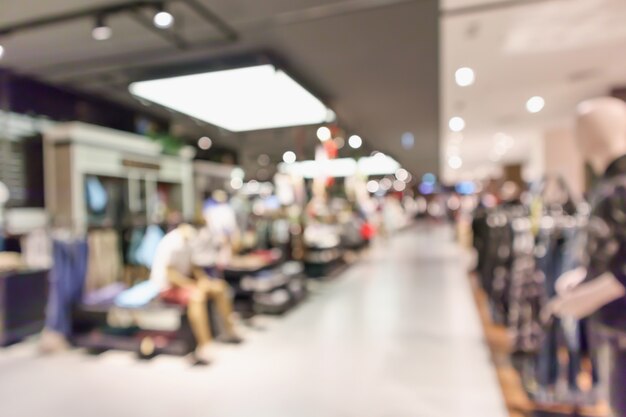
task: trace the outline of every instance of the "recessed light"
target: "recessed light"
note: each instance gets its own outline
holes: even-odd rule
[[[288,164],[294,163],[296,160],[296,154],[292,151],[288,151],[283,154],[283,161]]]
[[[393,185],[392,181],[388,178],[384,178],[380,180],[379,185],[379,186],[381,190],[385,191],[389,190],[392,186]]]
[[[459,156],[455,155],[456,156],[451,156],[448,160],[448,164],[450,167],[451,168],[456,170],[457,169],[461,168],[463,162],[461,158]]]
[[[374,180],[370,180],[369,182],[368,180],[366,187],[368,192],[372,193],[376,193],[379,189],[380,188],[378,182]]]
[[[395,175],[397,179],[404,182],[409,178],[409,174],[407,170],[403,168],[401,168],[396,171]]]
[[[526,108],[528,112],[533,113],[537,113],[541,111],[545,106],[545,100],[540,96],[534,96],[530,98],[529,98],[527,102],[526,103]]]
[[[398,180],[397,180],[393,182],[393,187],[395,191],[401,192],[405,190],[406,189],[406,185],[404,181]]]
[[[260,154],[257,159],[257,163],[261,166],[267,166],[271,163],[270,158],[267,154]]]
[[[332,134],[329,128],[322,126],[324,127],[320,127],[317,131],[317,136],[320,141],[324,142],[332,138]]]
[[[459,132],[463,131],[466,125],[465,120],[459,116],[455,116],[450,119],[448,124],[451,131],[455,132]]]
[[[164,10],[161,10],[154,15],[153,22],[155,26],[161,29],[166,29],[171,27],[174,23],[174,16],[170,13]]]
[[[467,67],[462,67],[457,69],[455,73],[455,80],[457,84],[462,87],[470,86],[474,83],[475,79],[475,73],[471,68]]]
[[[211,148],[212,146],[212,140],[209,138],[205,136],[206,137],[201,137],[198,141],[198,147],[203,150],[207,150]]]
[[[362,145],[362,139],[357,135],[351,135],[348,141],[350,147],[354,149],[359,149]]]
[[[230,182],[231,187],[235,190],[238,190],[242,188],[243,184],[243,182],[241,178],[234,177],[236,178],[232,178]]]

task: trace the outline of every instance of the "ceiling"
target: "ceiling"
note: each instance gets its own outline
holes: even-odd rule
[[[619,0],[511,0],[490,1],[445,0],[442,5],[443,9],[441,27],[442,49],[442,127],[447,143],[441,150],[445,160],[457,151],[463,160],[463,167],[453,171],[445,162],[447,176],[451,178],[483,172],[488,172],[488,168],[504,162],[527,162],[536,156],[538,146],[542,146],[543,132],[552,126],[571,124],[576,105],[582,100],[608,94],[612,88],[626,85],[626,24],[626,2]],[[463,65],[475,69],[476,81],[473,86],[462,88],[454,83],[454,71]],[[498,162],[492,161],[498,139],[493,137],[500,131],[514,138],[512,146]],[[462,137],[450,133],[446,125],[449,118],[456,115],[463,116],[467,125]],[[525,108],[526,99],[535,95],[544,96],[546,103],[545,109],[537,114],[529,114]]]
[[[263,51],[271,52],[286,64],[287,69],[325,100],[337,114],[339,122],[348,132],[361,134],[370,149],[389,153],[415,174],[439,170],[439,55],[438,1],[432,0],[197,0],[216,14],[238,34],[238,41],[231,43],[224,42],[224,36],[180,1],[172,10],[177,19],[176,33],[192,45],[186,49],[180,49],[139,24],[128,15],[114,15],[109,22],[114,35],[109,41],[97,42],[90,37],[93,20],[87,19],[16,33],[0,40],[5,49],[2,66],[46,80],[140,106],[126,91],[129,82],[145,76],[155,67],[188,66],[217,59],[229,55]],[[261,148],[277,155],[291,147],[292,136],[302,135],[289,129],[275,134],[256,132],[237,135],[192,121],[179,115],[171,115],[181,129],[202,134],[208,131],[217,142],[239,147]],[[1,0],[0,5],[0,28],[26,20],[79,10],[85,7],[85,0]],[[400,137],[407,130],[415,135],[416,145],[410,150],[402,149]],[[120,0],[91,0],[88,7],[117,4]],[[305,141],[315,143],[314,130],[307,129]],[[272,136],[281,136],[282,140],[271,140]]]

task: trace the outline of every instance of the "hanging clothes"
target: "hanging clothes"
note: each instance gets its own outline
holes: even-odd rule
[[[158,245],[165,235],[163,229],[157,225],[148,226],[142,239],[134,254],[134,258],[138,265],[144,266],[150,269],[153,265],[157,250]]]
[[[46,230],[42,229],[37,229],[22,237],[21,241],[22,253],[22,258],[26,266],[33,269],[50,269],[53,263],[52,248],[52,238]]]
[[[118,233],[111,229],[104,229],[90,232],[88,236],[89,259],[84,288],[85,294],[89,293],[119,281],[122,273],[122,266],[121,251]]]
[[[74,304],[80,301],[83,292],[88,258],[88,243],[84,240],[65,241],[53,240],[53,266],[49,274],[50,288],[48,303],[46,311],[46,327],[68,337],[71,332],[71,311]]]

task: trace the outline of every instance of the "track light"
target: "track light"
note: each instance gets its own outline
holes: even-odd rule
[[[171,27],[174,23],[174,16],[169,12],[165,8],[165,4],[161,3],[158,8],[157,13],[154,15],[153,22],[155,26],[161,29],[166,29]]]
[[[110,39],[112,35],[112,29],[105,22],[104,16],[100,15],[96,17],[95,25],[92,31],[92,36],[94,40],[102,41]]]

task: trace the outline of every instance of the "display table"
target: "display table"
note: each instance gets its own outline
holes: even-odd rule
[[[0,273],[0,345],[5,346],[19,341],[42,330],[45,320],[45,311],[47,303],[48,285],[48,270],[26,270],[24,271],[4,272]]]

